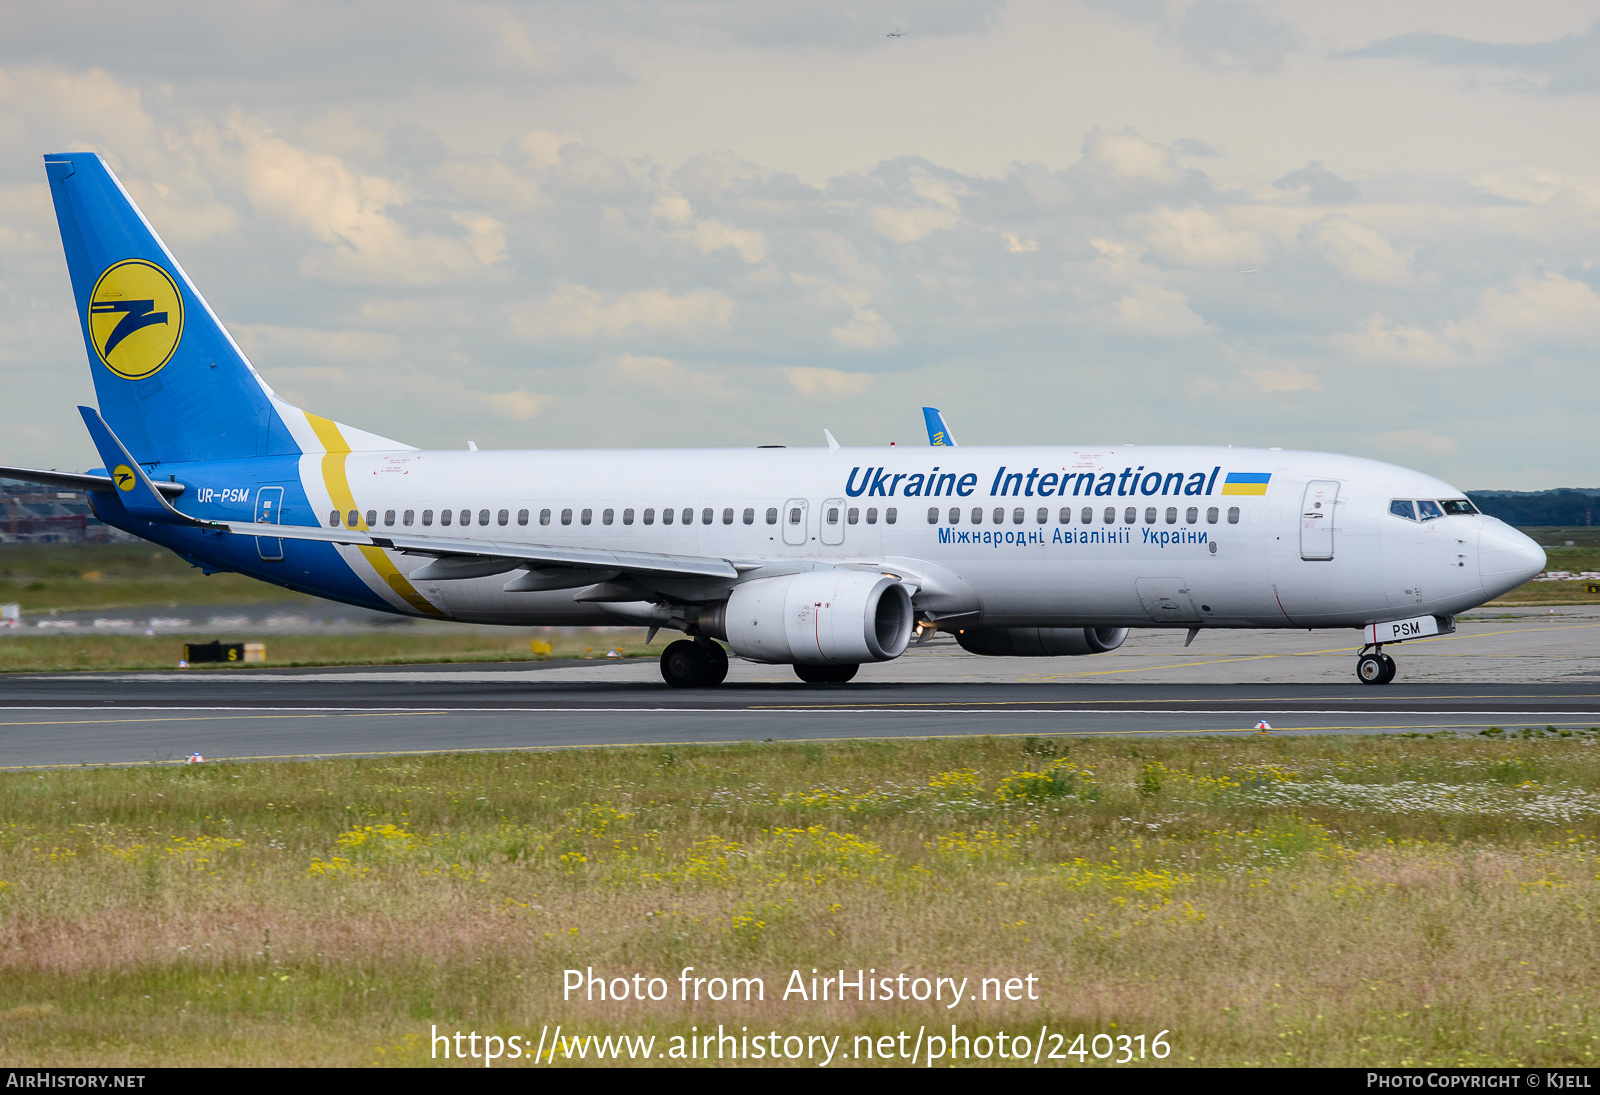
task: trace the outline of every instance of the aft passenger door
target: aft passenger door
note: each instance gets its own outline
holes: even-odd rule
[[[255,522],[259,524],[281,524],[280,520],[284,488],[280,486],[260,488],[257,493],[255,512]],[[257,537],[256,541],[260,558],[265,561],[283,561],[282,539]]]
[[[1301,558],[1308,561],[1333,560],[1336,505],[1339,483],[1334,481],[1311,481],[1306,488],[1303,500],[1300,521],[1300,540]]]
[[[808,502],[804,499],[790,499],[785,505],[782,517],[783,539],[786,544],[803,547],[807,542],[808,516]]]

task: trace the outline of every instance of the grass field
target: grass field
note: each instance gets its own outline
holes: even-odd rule
[[[601,632],[495,628],[460,628],[419,623],[413,626],[373,629],[364,633],[324,634],[277,634],[264,637],[268,666],[325,666],[539,660],[546,658],[603,658],[613,649],[621,656],[657,656],[672,636],[645,647],[643,628]],[[155,636],[84,633],[42,635],[25,633],[0,633],[0,672],[96,671],[176,668],[186,642],[211,642],[219,636],[159,635]],[[533,641],[548,643],[550,654],[533,653]],[[194,666],[195,671],[230,671],[230,666]],[[253,641],[264,636],[242,633],[231,639]]]
[[[536,1039],[547,1024],[571,1035],[656,1035],[659,1053],[690,1028],[845,1037],[930,1032],[1037,1034],[1042,1025],[1067,1037],[1165,1035],[1177,1065],[1593,1065],[1600,1029],[1600,731],[1452,738],[1048,739],[992,738],[622,749],[0,774],[0,1058],[15,1065],[430,1064],[430,1027]],[[943,1004],[779,1001],[792,973],[845,969],[891,976],[1037,978],[1038,1001]],[[672,991],[662,1003],[562,1001],[563,970],[592,968],[608,977],[660,976]],[[678,975],[687,965],[700,977],[763,977],[766,1002],[680,1003]]]

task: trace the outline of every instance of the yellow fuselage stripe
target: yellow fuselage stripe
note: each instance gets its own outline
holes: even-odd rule
[[[308,422],[326,450],[322,460],[322,473],[326,488],[343,521],[351,511],[356,514],[356,529],[370,531],[364,516],[355,502],[348,480],[346,462],[351,450],[335,422],[307,412]],[[382,549],[371,546],[358,546],[360,553],[394,592],[410,605],[426,615],[442,618],[445,614],[425,598],[395,566]]]

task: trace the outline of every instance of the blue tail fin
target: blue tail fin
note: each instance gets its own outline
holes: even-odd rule
[[[934,408],[924,407],[923,411],[929,439],[930,446],[939,447],[944,446],[955,447],[956,443],[945,424],[940,411]]]
[[[138,462],[146,464],[293,454],[301,451],[274,404],[275,399],[180,266],[101,158],[92,152],[46,156],[46,167],[101,413]]]

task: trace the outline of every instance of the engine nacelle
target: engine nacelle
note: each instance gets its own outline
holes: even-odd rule
[[[1001,628],[965,629],[956,635],[959,645],[969,652],[980,655],[1026,657],[1072,656],[1109,652],[1121,646],[1128,634],[1128,628]]]
[[[719,614],[722,634],[737,655],[761,662],[789,664],[854,664],[890,660],[905,652],[915,622],[909,593],[898,580],[875,573],[836,568],[754,580],[736,586]]]

